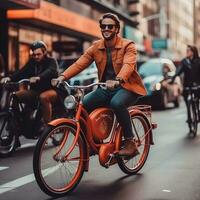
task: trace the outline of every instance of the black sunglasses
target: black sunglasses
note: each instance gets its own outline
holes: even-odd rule
[[[114,26],[117,26],[114,24],[101,24],[100,27],[102,29],[106,29],[106,27],[110,30],[112,30]]]

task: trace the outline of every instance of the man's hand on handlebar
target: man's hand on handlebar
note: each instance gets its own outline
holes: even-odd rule
[[[111,89],[111,90],[115,88],[120,85],[120,81],[116,80],[107,80],[106,83],[106,88]]]
[[[30,83],[38,83],[36,82],[40,81],[40,77],[32,77],[28,80],[30,80]]]
[[[11,78],[9,77],[6,77],[2,78],[0,82],[3,83],[10,82],[11,80]]]
[[[173,83],[174,85],[174,80],[173,79],[169,79],[168,84],[172,85]]]
[[[65,80],[65,77],[61,75],[62,76],[60,76],[57,78],[51,80],[52,87],[53,85],[55,87],[56,86],[61,82]]]

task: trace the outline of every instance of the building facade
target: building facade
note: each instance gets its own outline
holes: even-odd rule
[[[36,0],[32,1],[28,0],[1,0],[0,7],[0,52],[5,63],[5,67],[6,66],[8,66],[8,62],[9,52],[8,48],[9,34],[9,24],[7,16],[7,10],[15,8],[16,9],[35,9],[40,7],[40,0]],[[5,69],[0,69],[1,73],[7,73],[8,69],[7,67],[3,68]]]
[[[187,44],[193,44],[194,42],[194,1],[192,0],[183,1],[181,0],[168,0],[167,11],[168,22],[169,40],[170,44],[169,49],[170,50],[174,60],[177,60],[186,55],[186,48]]]
[[[43,40],[48,46],[48,50],[50,54],[51,54],[59,60],[64,59],[71,59],[79,56],[83,51],[84,42],[90,42],[93,40],[101,37],[97,21],[87,17],[88,16],[81,15],[69,9],[66,9],[60,5],[56,5],[46,1],[41,1],[40,8],[36,9],[24,10],[8,10],[7,15],[9,22],[9,29],[8,33],[9,37],[8,44],[8,50],[9,54],[8,59],[8,71],[12,72],[21,67],[26,63],[29,58],[30,53],[29,50],[30,44],[34,41],[39,40]],[[79,9],[84,11],[88,7],[83,7]],[[73,8],[73,3],[68,6]]]
[[[47,43],[49,53],[68,66],[83,53],[88,46],[95,40],[101,38],[101,34],[98,21],[103,12],[112,12],[118,15],[121,21],[121,36],[133,40],[136,44],[138,51],[138,61],[146,61],[151,56],[159,55],[157,56],[168,57],[174,60],[180,60],[185,54],[186,45],[195,43],[200,47],[200,20],[199,18],[200,0],[190,0],[186,1],[178,0],[92,0],[39,0],[35,1],[25,0],[2,0],[0,7],[0,52],[3,52],[7,65],[6,71],[10,73],[23,66],[29,58],[30,54],[29,47],[32,42],[36,40],[42,40]],[[160,48],[160,42],[166,44]],[[159,44],[158,49],[154,43]],[[30,2],[36,2],[33,4]]]
[[[200,0],[194,0],[194,20],[195,18],[194,25],[194,43],[197,47],[199,51],[200,54],[200,13],[199,15],[200,11]]]
[[[8,51],[7,58],[7,67],[6,71],[10,73],[22,67],[26,63],[29,58],[30,54],[29,48],[31,43],[36,40],[42,40],[47,43],[49,53],[60,61],[66,61],[66,67],[68,66],[83,53],[86,48],[95,40],[101,38],[101,34],[98,21],[103,12],[112,12],[118,15],[121,21],[122,28],[120,35],[124,34],[124,28],[127,24],[132,28],[136,27],[138,23],[131,17],[135,14],[131,9],[127,11],[132,3],[128,2],[131,0],[124,1],[116,0],[105,1],[101,0],[97,1],[73,0],[40,0],[39,3],[40,7],[36,7],[33,9],[25,9],[24,7],[20,7],[20,9],[15,9],[17,5],[13,5],[7,8],[6,17],[6,21],[8,29],[7,34],[7,47]],[[11,0],[16,1],[18,0]]]

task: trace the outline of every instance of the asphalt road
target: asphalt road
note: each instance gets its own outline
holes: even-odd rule
[[[196,138],[192,138],[187,135],[188,130],[186,122],[186,111],[183,103],[179,109],[168,109],[164,111],[153,111],[153,120],[158,123],[158,127],[154,132],[154,138],[155,144],[151,149],[148,159],[140,173],[134,176],[127,176],[121,172],[117,165],[113,166],[108,169],[101,167],[96,156],[91,158],[89,172],[85,173],[77,189],[69,196],[64,197],[59,199],[80,200],[84,199],[91,200],[122,200],[200,200],[200,129]],[[41,191],[34,180],[32,165],[32,156],[35,141],[29,140],[23,140],[22,148],[17,151],[12,157],[0,160],[0,200],[24,199],[31,200],[42,200],[53,199]]]

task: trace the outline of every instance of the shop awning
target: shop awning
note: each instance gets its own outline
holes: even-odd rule
[[[8,10],[7,15],[8,19],[17,20],[23,20],[23,22],[27,22],[32,24],[37,25],[43,28],[53,29],[54,31],[63,32],[72,32],[77,34],[81,37],[82,36],[97,38],[101,38],[101,33],[100,31],[98,22],[96,21],[80,15],[74,12],[65,9],[48,2],[42,1],[40,7],[40,9],[28,10]]]

